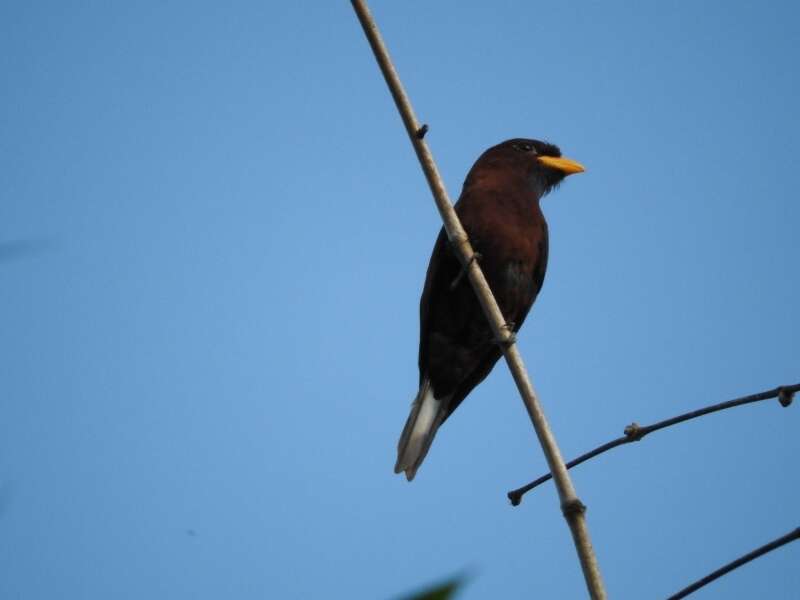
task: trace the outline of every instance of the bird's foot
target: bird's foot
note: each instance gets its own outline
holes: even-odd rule
[[[454,290],[465,276],[469,268],[473,262],[482,258],[481,254],[474,251],[472,255],[466,264],[462,268],[456,278],[451,282],[450,287],[450,291]]]

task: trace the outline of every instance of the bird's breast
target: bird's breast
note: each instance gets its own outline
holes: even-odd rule
[[[519,260],[511,260],[502,268],[501,272],[505,287],[513,289],[516,288],[526,288],[531,285],[532,273],[531,267]]]

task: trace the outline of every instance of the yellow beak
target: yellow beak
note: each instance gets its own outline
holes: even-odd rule
[[[570,159],[566,158],[546,156],[539,156],[538,161],[547,166],[561,171],[567,175],[584,172],[585,168],[579,163]]]

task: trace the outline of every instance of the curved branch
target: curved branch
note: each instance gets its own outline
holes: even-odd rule
[[[668,598],[667,600],[679,600],[685,597],[724,575],[749,562],[767,553],[791,542],[800,539],[800,526],[789,533],[774,540],[733,561],[695,582]]]
[[[791,385],[782,386],[766,391],[713,405],[677,416],[646,426],[641,426],[634,422],[624,429],[625,435],[608,442],[580,456],[565,465],[569,469],[616,447],[638,441],[650,433],[693,419],[712,413],[742,405],[778,397],[781,406],[787,407],[791,404],[794,394],[800,390],[800,383]],[[510,491],[507,495],[513,506],[519,505],[524,494],[545,482],[553,477],[548,473],[520,488]]]

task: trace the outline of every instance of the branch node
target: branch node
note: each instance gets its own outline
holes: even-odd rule
[[[512,345],[516,343],[517,339],[514,331],[515,323],[513,322],[507,322],[503,324],[502,329],[504,329],[508,332],[507,336],[503,338],[499,338],[495,340],[496,343],[504,348],[508,348]]]
[[[423,124],[416,132],[416,138],[422,140],[425,136],[429,129],[429,128],[428,124]]]
[[[450,287],[450,291],[454,290],[468,272],[469,268],[473,262],[482,258],[481,254],[475,251],[465,265],[462,266],[462,268],[456,278],[451,282]]]
[[[577,515],[582,514],[586,512],[587,508],[578,498],[574,498],[563,503],[561,507],[563,515],[569,520]]]
[[[522,498],[522,494],[518,491],[512,491],[507,494],[509,500],[512,506],[518,506],[521,502]]]
[[[795,392],[790,390],[785,387],[780,387],[778,394],[778,399],[782,407],[786,407],[790,406],[793,400]]]
[[[646,432],[638,423],[634,422],[624,428],[624,434],[629,440],[633,441],[637,441],[641,440],[644,436]]]

